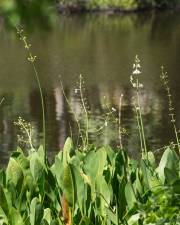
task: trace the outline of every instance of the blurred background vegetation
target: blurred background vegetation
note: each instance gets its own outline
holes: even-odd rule
[[[0,14],[2,19],[5,19],[5,22],[9,25],[27,24],[30,26],[35,24],[39,24],[43,26],[49,26],[53,19],[55,10],[55,0],[5,0],[1,0],[0,3]]]
[[[147,9],[156,8],[175,8],[179,4],[180,0],[40,0],[42,1],[36,0],[0,0],[0,11],[1,19],[5,17],[5,20],[9,25],[16,24],[28,23],[28,25],[39,24],[43,26],[49,26],[55,17],[57,11],[62,13],[67,12],[74,12],[100,10],[130,11]]]
[[[67,4],[72,5],[76,4],[78,6],[82,6],[87,9],[90,10],[106,9],[125,10],[137,10],[155,8],[174,8],[179,1],[180,0],[67,0],[63,1],[59,0],[60,4],[66,5]]]

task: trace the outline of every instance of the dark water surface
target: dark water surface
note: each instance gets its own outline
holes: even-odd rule
[[[28,35],[31,43],[33,52],[38,56],[37,66],[42,83],[45,100],[47,135],[47,144],[48,154],[52,156],[62,147],[66,138],[71,132],[75,133],[75,123],[73,123],[73,117],[68,108],[60,86],[60,75],[67,95],[78,118],[84,118],[81,114],[79,95],[75,93],[80,73],[84,76],[86,92],[85,93],[91,114],[90,123],[90,140],[99,144],[109,144],[116,145],[118,138],[118,130],[116,125],[109,123],[100,135],[93,130],[104,124],[102,115],[107,111],[106,102],[110,108],[118,110],[119,96],[124,95],[122,106],[122,124],[127,133],[124,137],[124,144],[132,154],[136,155],[139,150],[138,132],[132,104],[132,98],[135,94],[130,85],[129,78],[131,73],[134,56],[138,54],[141,60],[142,69],[141,80],[144,85],[141,98],[147,143],[150,149],[156,149],[172,141],[174,137],[169,120],[166,97],[160,81],[160,66],[164,64],[169,74],[170,82],[176,114],[177,127],[180,127],[180,31],[180,13],[170,11],[161,13],[136,14],[124,15],[104,15],[60,17],[57,23],[51,31],[44,31],[36,30]],[[34,130],[34,142],[38,145],[42,135],[40,99],[32,68],[26,59],[26,55],[22,44],[12,32],[8,32],[1,23],[0,28],[0,98],[4,97],[4,101],[0,108],[0,165],[6,164],[9,155],[16,148],[18,130],[13,124],[20,116],[33,124]],[[118,112],[113,112],[116,117]]]

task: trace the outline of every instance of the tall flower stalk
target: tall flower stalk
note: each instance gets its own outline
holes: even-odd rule
[[[172,99],[171,90],[168,83],[169,83],[168,77],[168,73],[164,71],[164,67],[162,65],[161,70],[161,75],[160,77],[161,79],[166,92],[168,100],[168,108],[170,119],[171,122],[174,130],[176,140],[179,152],[180,154],[180,141],[178,136],[178,132],[177,130],[175,116],[173,104]]]
[[[39,77],[38,72],[36,68],[35,62],[37,57],[36,56],[32,54],[31,49],[31,44],[28,43],[27,38],[24,34],[24,31],[22,29],[16,28],[21,41],[23,42],[25,50],[26,50],[27,54],[27,59],[30,63],[32,66],[34,73],[35,78],[37,83],[40,94],[41,102],[42,114],[42,118],[43,136],[43,144],[44,152],[46,152],[46,133],[45,116],[45,112],[44,99],[42,89],[41,83]],[[46,158],[46,153],[45,156]]]
[[[145,137],[144,126],[142,117],[142,113],[140,101],[140,89],[143,88],[143,84],[139,82],[139,75],[141,74],[141,70],[140,60],[136,54],[135,59],[135,60],[133,64],[133,71],[131,76],[130,77],[130,81],[132,85],[132,86],[136,91],[136,95],[134,99],[134,104],[136,116],[137,124],[139,133],[141,148],[142,153],[144,153],[147,157],[147,150]]]

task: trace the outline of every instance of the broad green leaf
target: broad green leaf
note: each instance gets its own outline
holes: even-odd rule
[[[96,177],[96,191],[97,197],[98,195],[100,199],[101,215],[105,216],[105,205],[107,208],[110,204],[110,189],[107,184],[103,176],[101,175],[100,175]]]
[[[50,223],[48,223],[46,219],[42,219],[41,223],[39,224],[42,225],[50,225]]]
[[[138,221],[139,220],[141,215],[139,214],[141,213],[137,213],[137,214],[132,215],[128,221],[128,225],[138,225],[139,224]]]
[[[3,224],[8,224],[8,217],[7,216],[1,207],[1,204],[0,207],[0,224],[5,225]]]
[[[63,188],[64,186],[63,192],[70,206],[74,206],[74,192],[75,192],[74,188],[73,177],[70,165],[68,164],[67,164],[64,169],[63,180]]]
[[[178,178],[180,176],[178,176],[179,158],[174,150],[172,150],[169,148],[167,148],[163,154],[163,155],[160,161],[159,166],[157,169],[157,173],[158,173],[160,178],[163,183],[164,183],[166,178],[165,173],[165,168],[169,168],[168,169],[173,171],[174,173],[174,178]]]
[[[116,198],[118,202],[119,203],[115,205],[119,208],[117,209],[118,211],[118,216],[122,221],[122,219],[124,215],[126,210],[126,207],[127,203],[126,205],[125,189],[126,184],[125,177],[123,177],[122,180],[119,179],[118,195],[117,197],[116,195]]]
[[[6,197],[5,192],[2,186],[0,184],[0,206],[6,215],[7,217],[9,215],[9,211],[8,204]]]
[[[114,166],[115,160],[115,155],[116,157],[115,151],[113,151],[109,146],[105,146],[107,147],[104,147],[106,151],[108,159],[109,159],[110,163],[110,164]]]
[[[107,154],[105,148],[101,148],[97,150],[96,155],[98,162],[98,168],[96,176],[97,176],[97,177],[102,175],[104,170],[107,163]]]
[[[180,194],[180,179],[176,180],[172,185],[173,189],[176,194]]]
[[[30,169],[33,177],[36,182],[42,177],[44,169],[44,166],[41,159],[40,158],[37,152],[35,152],[31,155],[30,160]]]
[[[37,198],[33,198],[32,202],[31,200],[30,211],[30,221],[31,225],[35,225],[40,224],[41,221],[43,217],[43,210],[42,206],[38,200]]]
[[[37,152],[39,156],[39,158],[43,165],[44,163],[45,165],[45,151],[42,144],[41,146],[40,144],[40,146]]]
[[[70,158],[70,154],[72,153],[73,145],[71,138],[67,138],[67,139],[64,146],[63,151],[63,166],[65,167],[68,162],[69,162]]]
[[[23,182],[24,177],[22,168],[20,166],[18,162],[12,157],[11,157],[8,164],[7,171],[6,169],[7,182],[13,182],[16,187],[17,187],[19,191],[20,190]]]
[[[90,179],[91,192],[93,200],[95,197],[95,183],[96,177],[103,174],[103,170],[104,170],[107,163],[107,154],[104,148],[102,148],[96,151],[91,151],[89,152],[84,160],[84,168],[85,174],[86,174],[88,179]]]
[[[74,175],[74,181],[76,185],[76,195],[78,196],[76,196],[79,208],[80,208],[81,213],[83,213],[85,206],[86,202],[85,204],[85,185],[88,185],[86,184],[85,184],[84,180],[81,174],[83,173],[78,170],[80,169],[78,169],[74,166],[72,166]]]
[[[51,209],[50,208],[46,208],[45,210],[44,208],[44,212],[43,219],[45,219],[48,223],[49,225],[52,219],[51,214]]]
[[[107,163],[107,154],[105,148],[102,148],[96,151],[90,151],[87,155],[84,162],[84,167],[85,173],[91,177],[93,179],[95,179],[97,175],[102,175],[103,171],[104,170]]]
[[[135,194],[133,188],[132,184],[129,182],[128,182],[125,187],[125,195],[127,203],[129,209],[133,208],[136,202],[137,202]]]
[[[149,151],[148,154],[148,160],[150,164],[150,165],[154,170],[156,166],[156,165],[154,153],[151,151]]]
[[[118,224],[117,219],[117,217],[115,213],[114,212],[113,213],[111,209],[110,211],[110,209],[106,207],[105,209],[107,217],[114,225]]]
[[[21,216],[19,212],[19,211],[14,208],[12,208],[10,212],[10,215],[11,225],[24,225],[25,224],[22,217]]]
[[[51,225],[64,225],[61,221],[56,219],[57,220],[52,220],[50,224]]]
[[[58,184],[62,191],[64,190],[63,177],[64,171],[62,158],[60,159],[57,155],[55,158],[54,170],[53,172],[56,177]]]
[[[88,217],[84,216],[81,220],[79,224],[80,225],[92,225],[91,221]]]

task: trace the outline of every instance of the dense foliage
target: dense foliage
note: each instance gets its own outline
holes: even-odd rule
[[[60,151],[56,157],[53,165],[49,166],[45,158],[42,146],[37,151],[31,150],[26,158],[20,147],[11,155],[6,171],[1,170],[0,175],[0,224],[7,225],[28,225],[43,224],[48,225],[69,224],[98,224],[96,225],[123,224],[133,225],[140,224],[157,224],[161,225],[166,224],[180,224],[180,162],[179,157],[173,149],[167,148],[164,153],[157,167],[154,156],[152,152],[148,152],[148,155],[143,155],[140,161],[136,161],[128,157],[126,152],[122,150],[114,151],[108,146],[97,149],[93,146],[89,146],[84,152],[79,149],[75,149],[70,138],[68,138],[65,144],[63,151]]]
[[[16,25],[20,23],[27,23],[29,27],[34,24],[44,26],[44,25],[49,26],[53,19],[56,11],[56,8],[63,12],[75,12],[83,10],[104,10],[108,9],[117,10],[136,10],[150,8],[172,8],[176,6],[180,1],[178,0],[40,0],[42,1],[34,0],[25,1],[23,0],[0,0],[0,15],[4,16],[7,22],[12,25]]]
[[[53,13],[55,10],[55,1],[53,0],[40,0],[42,1],[34,0],[27,1],[21,0],[1,0],[0,3],[0,15],[2,15],[5,19],[6,17],[6,22],[11,25],[17,25],[20,23],[25,23],[29,26],[36,24],[40,24],[41,26],[45,25],[48,26],[51,22]]]
[[[57,2],[59,2],[64,5],[68,4],[73,5],[74,3],[78,5],[79,6],[83,6],[87,8],[88,9],[99,8],[108,7],[115,7],[126,10],[131,10],[140,8],[155,7],[161,7],[159,8],[165,7],[163,8],[170,7],[175,7],[179,0],[57,0]]]

